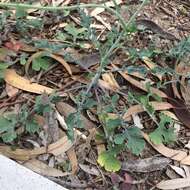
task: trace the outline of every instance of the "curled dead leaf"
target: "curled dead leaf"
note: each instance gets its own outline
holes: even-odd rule
[[[145,111],[142,105],[135,105],[131,107],[130,107],[125,114],[124,113],[123,119],[127,121],[130,120],[132,115],[135,114],[140,113],[144,111]],[[169,103],[165,102],[161,102],[151,101],[153,102],[149,102],[152,106],[154,109],[155,110],[165,110],[173,108],[173,106]]]
[[[147,87],[146,89],[146,84],[143,84],[143,83],[139,81],[134,79],[134,78],[123,72],[119,71],[118,71],[124,79],[125,79],[130,83],[140,89],[144,91],[148,92]],[[152,87],[151,86],[150,90],[152,93],[157,95],[163,98],[167,98],[167,95],[163,92],[162,91]],[[114,69],[118,69],[118,67],[113,64],[112,65]]]
[[[50,144],[46,150],[46,147],[36,148],[32,150],[22,149],[18,149],[14,150],[10,147],[12,146],[0,146],[0,153],[8,157],[12,158],[16,160],[21,160],[25,161],[36,157],[37,156],[41,154],[48,153],[50,153],[56,156],[60,154],[65,152],[71,148],[75,142],[76,141],[72,142],[70,141],[67,136],[63,136],[65,137],[60,138],[57,142]]]
[[[45,176],[60,177],[66,176],[70,174],[67,172],[63,172],[60,170],[50,167],[46,164],[38,160],[34,159],[33,159],[31,160],[30,160],[24,163],[23,165],[28,168],[37,173]]]
[[[29,73],[28,73],[30,65],[34,59],[40,56],[44,56],[53,58],[54,59],[63,65],[69,74],[72,75],[72,73],[71,69],[69,65],[62,57],[51,53],[46,51],[40,51],[35,53],[28,59],[28,60],[26,64],[25,65],[25,71],[27,76],[29,76]]]
[[[48,94],[52,93],[53,91],[53,89],[42,85],[40,85],[36,83],[32,83],[28,80],[18,75],[15,71],[16,70],[8,69],[5,72],[4,79],[8,84],[19,89],[29,92],[35,93],[37,94],[41,94],[45,92]]]
[[[76,154],[74,149],[72,148],[67,151],[67,155],[69,159],[71,164],[72,174],[75,175],[78,170],[78,162]]]
[[[181,164],[190,165],[190,155],[186,155],[188,154],[184,151],[172,149],[167,147],[162,144],[157,145],[152,143],[149,138],[149,136],[145,133],[142,132],[142,134],[145,140],[156,150],[161,154],[173,160],[179,161],[180,163]]]

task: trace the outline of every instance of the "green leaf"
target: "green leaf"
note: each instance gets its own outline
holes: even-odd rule
[[[48,69],[51,64],[50,65],[50,60],[46,58],[42,57],[38,57],[34,59],[32,63],[32,69],[36,71],[40,71],[41,69],[46,70]]]
[[[76,128],[84,128],[84,124],[81,118],[81,116],[80,112],[73,112],[75,113],[70,113],[66,119],[66,123],[68,127],[67,134],[68,134],[68,138],[73,141],[74,139],[74,133],[73,129]]]
[[[120,96],[117,94],[115,94],[115,95],[111,97],[111,101],[113,105],[116,105],[119,100]]]
[[[12,124],[11,121],[10,121],[4,117],[2,115],[0,118],[0,133],[2,133],[6,131],[10,128]]]
[[[115,119],[108,119],[106,123],[106,126],[107,130],[112,131],[114,130],[121,125],[121,119],[117,118]]]
[[[0,118],[0,129],[1,137],[3,140],[3,141],[7,143],[8,142],[12,142],[17,136],[16,132],[14,130],[15,126],[17,122],[15,116],[13,115],[7,115],[7,117],[6,118],[2,116]]]
[[[79,28],[79,29],[74,26],[74,24],[70,24],[66,25],[66,27],[64,29],[67,33],[73,36],[75,42],[78,37],[80,33],[81,34],[85,32],[86,30],[86,28]]]
[[[0,80],[3,79],[4,79],[4,73],[6,69],[10,66],[9,64],[0,62]]]
[[[176,136],[174,132],[174,129],[172,125],[173,125],[173,120],[169,117],[164,114],[160,114],[160,120],[159,125],[157,129],[155,129],[155,131],[149,134],[149,136],[152,142],[156,144],[167,143],[168,143],[172,142],[176,140]],[[167,126],[168,124],[168,128]]]
[[[16,15],[15,15],[17,19],[26,17],[27,15],[27,11],[26,13],[25,9],[21,8],[16,8]]]
[[[113,172],[119,171],[121,167],[121,165],[120,161],[118,161],[115,155],[110,151],[105,151],[99,155],[98,158],[97,162],[101,165],[100,166],[104,167],[106,171]]]
[[[128,129],[127,128],[126,136],[128,141],[127,142],[127,147],[131,150],[133,154],[139,155],[141,153],[145,146],[145,142],[141,134],[140,128],[139,130],[137,127],[133,127]]]
[[[23,54],[21,54],[20,60],[20,64],[23,65],[27,64],[26,63],[26,60],[27,56],[24,52]]]
[[[153,115],[155,111],[153,107],[149,102],[149,100],[148,96],[140,96],[140,101],[141,103],[149,114],[152,115]]]
[[[120,134],[116,134],[114,138],[114,140],[115,144],[119,145],[123,144],[126,138],[126,135],[125,135],[121,133]]]
[[[96,105],[97,105],[97,103],[94,99],[90,98],[87,98],[83,106],[84,109],[89,109]]]
[[[17,135],[15,131],[12,129],[9,130],[3,134],[1,136],[4,142],[7,143],[11,142],[16,139]]]
[[[35,102],[34,109],[38,114],[42,114],[52,111],[51,103],[50,101],[50,97],[46,94],[42,94],[41,96],[37,96]]]
[[[25,126],[27,132],[32,133],[39,132],[40,127],[39,126],[35,120],[27,120]]]

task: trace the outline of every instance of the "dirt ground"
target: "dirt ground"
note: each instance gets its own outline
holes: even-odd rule
[[[16,13],[14,7],[0,5],[0,64],[7,64],[0,87],[0,152],[69,189],[102,190],[136,190],[171,189],[189,189],[190,170],[189,145],[190,132],[189,91],[190,31],[190,0],[153,0],[148,2],[138,11],[142,1],[134,0],[124,1],[111,1],[112,9],[119,11],[126,25],[134,15],[134,17],[128,30],[121,38],[120,42],[115,44],[124,29],[116,16],[108,10],[93,7],[84,8],[82,13],[79,8],[69,11],[53,11],[33,9],[27,9],[27,14],[17,7]],[[73,0],[42,0],[41,5],[75,6],[79,3],[86,4],[90,3],[99,4],[107,1]],[[162,113],[173,119],[164,123],[160,144],[155,144],[147,134],[151,134],[161,124],[160,119]],[[119,145],[128,147],[116,154],[117,143],[113,139],[119,134],[124,134],[128,128],[134,128],[138,128],[136,133],[124,140]],[[105,127],[109,119],[116,122],[118,118],[122,118],[118,127],[112,130]],[[91,25],[96,37],[94,41],[92,31],[86,28],[90,17],[85,17],[84,13],[91,16]],[[36,6],[40,6],[39,1],[16,1],[16,3],[29,3]],[[10,114],[14,113],[15,119],[6,121],[1,118]],[[169,144],[166,139],[172,139],[171,126],[176,136],[176,140]],[[33,119],[41,127],[37,130],[33,124],[25,124]],[[101,153],[107,150],[111,155],[100,159]],[[54,92],[56,90],[60,100],[48,95]],[[14,121],[14,131],[9,130],[3,126],[13,126]],[[118,95],[117,103],[113,104],[113,96]],[[40,19],[41,25],[37,22],[31,22],[36,19]],[[2,3],[15,3],[14,1],[2,1]],[[159,72],[154,70],[156,66],[160,68]],[[131,101],[129,92],[134,95]],[[110,122],[110,127],[116,125]],[[146,146],[141,150],[144,142]],[[74,140],[69,141],[68,136]],[[153,109],[153,114],[148,111]],[[105,164],[109,164],[107,170]],[[47,58],[42,60],[43,56]]]

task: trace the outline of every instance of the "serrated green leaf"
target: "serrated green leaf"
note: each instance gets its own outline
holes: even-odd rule
[[[121,125],[121,120],[118,118],[114,119],[108,119],[106,122],[106,128],[110,131],[112,131]]]
[[[105,151],[99,155],[98,158],[97,162],[101,165],[100,166],[104,167],[106,171],[113,172],[119,171],[121,167],[121,164],[119,160],[117,160],[117,159],[113,153],[109,151]]]
[[[158,144],[164,143],[168,143],[172,142],[176,140],[176,136],[174,132],[174,128],[172,128],[173,120],[169,117],[164,114],[160,114],[160,120],[159,125],[157,129],[151,133],[149,135],[150,138],[153,143]],[[168,129],[167,126],[167,125],[169,125]]]
[[[46,70],[49,68],[50,64],[50,63],[47,58],[40,57],[36,57],[38,58],[33,59],[32,65],[32,69],[36,71],[40,71],[41,69]]]
[[[12,121],[10,121],[4,117],[2,115],[0,118],[0,133],[2,133],[6,131],[10,128],[12,123],[10,122]]]
[[[90,98],[87,98],[83,106],[84,109],[89,109],[96,105],[97,105],[97,103],[94,99]]]
[[[6,132],[1,135],[2,138],[5,143],[7,143],[11,142],[16,139],[17,135],[15,131],[14,130],[10,130]]]
[[[73,25],[75,24],[70,24],[66,25],[66,27],[64,29],[67,33],[73,36],[74,40],[75,42],[76,40],[80,34],[84,33],[86,30],[86,28],[77,28]]]
[[[32,120],[27,120],[25,124],[26,131],[30,133],[40,132],[39,131],[40,128],[36,121]]]
[[[116,136],[115,134],[114,140],[115,144],[119,145],[123,144],[126,138],[127,137],[123,134],[117,134]]]
[[[127,147],[131,150],[133,154],[139,155],[141,153],[145,146],[145,142],[141,134],[140,128],[139,130],[137,127],[133,127],[128,129],[127,129],[126,133],[127,143]]]

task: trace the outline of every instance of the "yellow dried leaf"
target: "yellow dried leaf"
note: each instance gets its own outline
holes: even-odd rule
[[[18,75],[15,71],[16,70],[9,69],[8,68],[5,72],[4,80],[10,85],[17,88],[25,91],[34,93],[41,94],[45,92],[48,94],[52,93],[53,91],[53,89],[42,85],[40,85],[36,83],[32,83],[28,80]]]

